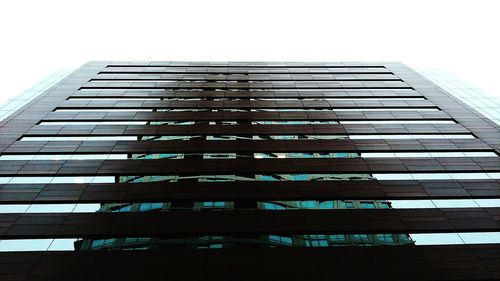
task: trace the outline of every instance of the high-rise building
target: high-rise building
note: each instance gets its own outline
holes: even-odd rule
[[[159,62],[89,62],[0,122],[0,264],[0,280],[190,280],[209,279],[230,280],[299,279],[310,280],[498,280],[500,276],[500,133],[499,126],[401,63]]]

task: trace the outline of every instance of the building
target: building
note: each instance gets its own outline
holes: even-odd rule
[[[425,77],[430,80],[450,94],[457,98],[483,115],[497,124],[500,125],[500,99],[486,92],[480,88],[446,71],[439,69],[427,69],[417,69],[417,71]]]
[[[184,280],[212,279],[227,280],[285,279],[328,280],[335,279],[362,280],[498,280],[500,276],[500,127],[408,67],[399,63],[151,62],[89,62],[0,122],[0,216],[2,220],[0,242],[0,280],[139,280],[165,278]]]

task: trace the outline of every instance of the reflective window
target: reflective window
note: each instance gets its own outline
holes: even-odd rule
[[[53,161],[62,160],[99,160],[124,159],[128,159],[127,154],[5,154],[0,156],[0,161],[3,160],[55,160]]]
[[[59,126],[78,125],[86,126],[103,125],[145,125],[148,123],[145,121],[97,121],[93,122],[87,121],[67,121],[63,122],[49,121],[43,121],[38,124],[39,125],[55,125]]]
[[[414,173],[384,174],[380,173],[372,174],[353,174],[349,173],[339,174],[266,174],[244,175],[185,175],[181,176],[177,175],[129,176],[118,176],[119,183],[130,183],[153,182],[165,181],[169,182],[184,181],[215,182],[238,181],[325,181],[348,180],[439,180],[462,179],[500,179],[500,173]],[[62,176],[50,177],[0,177],[0,184],[35,184],[74,183],[78,184],[83,183],[115,183],[115,176],[80,176],[66,177]]]
[[[270,235],[269,237],[269,241],[272,243],[274,243],[284,245],[292,245],[292,238],[287,236]]]
[[[165,100],[168,98],[152,97],[112,97],[108,98],[100,97],[87,97],[73,96],[68,98],[68,100],[85,101],[135,101],[137,100],[142,101],[161,100]]]
[[[456,122],[452,120],[372,120],[357,120],[355,121],[340,121],[341,124],[455,124]]]
[[[193,125],[199,122],[191,121],[149,121],[145,123],[147,124],[145,125],[181,125],[179,126],[188,125]]]
[[[252,121],[252,125],[295,125],[314,124],[339,124],[339,122],[337,121]]]
[[[463,179],[500,179],[500,173],[476,173],[473,172],[469,173],[413,173],[409,174],[405,173],[397,174],[389,174],[391,173],[384,174],[380,174],[379,173],[371,175],[375,178],[379,180],[440,180]]]
[[[203,202],[198,202],[193,205],[195,205],[195,209],[231,209],[233,208],[233,204],[232,202],[218,201],[207,201]]]
[[[106,247],[112,245],[115,241],[117,239],[96,239],[98,240],[93,240],[91,244],[91,249],[97,249]]]
[[[434,157],[438,158],[445,157],[499,157],[495,152],[395,152],[397,153],[389,152],[378,152],[376,153],[361,153],[361,157],[366,158],[395,158],[393,157],[402,158],[417,158]]]
[[[227,97],[221,98],[187,97],[117,97],[86,97],[75,96],[68,98],[68,100],[85,101],[149,101],[154,100],[177,101],[197,101],[201,100],[214,101],[237,101],[241,100],[256,101],[420,101],[425,100],[425,98],[417,97],[378,97],[374,98],[360,97],[345,98],[335,97],[322,98],[324,97],[312,98],[259,98]],[[108,80],[111,82],[115,82],[118,80]]]
[[[29,136],[27,137],[22,137],[21,141],[109,141],[132,140],[138,140],[138,136],[92,136],[82,137],[66,136],[62,136],[40,137],[35,137]]]
[[[355,111],[395,111],[439,111],[439,108],[427,107],[405,107],[407,108],[399,107],[390,107],[368,108],[342,108],[337,108],[281,108],[271,108],[255,109],[251,109],[252,112],[292,112],[296,111],[300,112],[309,111],[350,111],[348,112]]]
[[[11,184],[32,184],[67,183],[74,183],[78,184],[83,183],[115,183],[115,176],[87,176],[65,177],[58,176],[56,177],[0,177],[0,183]]]
[[[471,139],[476,138],[471,134],[423,134],[401,135],[403,134],[379,135],[371,134],[369,135],[255,135],[251,136],[245,135],[210,135],[206,136],[196,135],[191,136],[187,135],[182,136],[178,135],[162,136],[88,136],[84,137],[66,136],[53,136],[45,137],[25,136],[20,139],[22,141],[103,141],[140,140],[187,140],[204,139],[212,141],[245,140],[331,140],[354,139]]]
[[[425,98],[413,97],[398,97],[394,98],[388,97],[379,97],[375,98],[359,97],[348,98],[332,97],[325,98],[321,97],[322,98],[251,98],[251,100],[275,101],[292,101],[296,100],[301,101],[406,101],[425,100]]]
[[[184,159],[185,155],[186,154],[180,153],[161,153],[159,154],[133,154],[128,158],[131,159],[147,160],[150,159],[178,159]]]
[[[98,108],[100,109],[94,108],[96,109],[90,108],[78,108],[74,109],[70,108],[57,108],[53,111],[58,112],[150,112],[154,110],[150,109],[130,108],[129,109],[121,108]]]
[[[203,155],[203,159],[235,159],[237,158],[237,154],[235,153],[204,153]]]
[[[361,156],[357,153],[347,153],[339,152],[331,153],[317,152],[307,153],[291,152],[289,153],[254,153],[254,158],[258,159],[273,158],[356,158]]]
[[[360,204],[363,209],[374,209],[375,207],[375,203],[371,202],[361,202]]]
[[[230,247],[236,247],[250,243],[264,247],[322,247],[345,246],[369,246],[390,245],[394,246],[414,244],[418,246],[425,245],[448,245],[500,243],[500,232],[454,232],[450,233],[389,234],[385,233],[368,234],[364,233],[352,234],[316,234],[282,235],[276,234],[264,235],[254,239],[250,238],[241,239],[229,236],[216,235],[212,236],[182,237],[172,239],[166,238],[141,237],[96,239],[84,238],[12,239],[0,240],[0,252],[19,251],[59,251],[92,250],[110,249],[121,250],[146,250],[159,245],[163,247],[171,246],[176,248],[183,247],[189,247],[209,249],[216,249]]]
[[[376,234],[376,239],[381,241],[388,242],[394,242],[394,238],[392,234]]]
[[[164,204],[162,203],[141,203],[139,209],[139,211],[148,211],[153,210],[162,209]]]
[[[306,88],[231,88],[213,88],[209,91],[222,92],[234,91],[239,92],[243,91],[248,92],[290,92],[294,93],[301,92],[322,92],[323,94],[327,93],[344,92],[347,90],[350,92],[356,92],[360,91],[365,92],[369,91],[372,92],[395,92],[399,93],[408,92],[415,92],[415,90],[409,87],[405,88],[400,87],[396,88],[386,87],[388,88],[375,88],[365,87],[362,89],[336,88],[312,88],[314,89]],[[141,92],[148,91],[165,92],[169,93],[184,92],[201,92],[207,90],[204,88],[177,88],[173,89],[157,88],[141,88]],[[122,89],[110,88],[103,87],[101,88],[95,88],[81,87],[79,91],[82,92],[116,92],[120,93],[124,90],[134,90],[127,88]]]
[[[476,138],[471,134],[415,134],[409,135],[395,134],[393,135],[350,135],[349,138],[352,139],[469,139]]]
[[[454,124],[454,120],[355,120],[351,121],[333,120],[272,120],[240,121],[223,120],[211,121],[177,121],[175,120],[167,121],[90,121],[66,120],[68,121],[42,121],[37,125],[48,126],[52,125],[63,126],[75,126],[79,125],[84,126],[107,125],[239,125],[243,124],[262,125],[286,125],[327,124]]]
[[[439,111],[439,109],[434,107],[393,107],[361,108],[363,107],[355,108],[340,108],[342,107],[334,108],[272,108],[250,109],[228,108],[213,109],[205,108],[156,108],[152,109],[144,108],[95,108],[81,107],[83,108],[56,108],[54,112],[152,112],[156,111],[161,112],[286,112],[331,111],[335,112],[340,111],[346,111],[351,112],[356,111]]]
[[[52,243],[54,239],[14,239],[10,240],[0,240],[0,251],[6,252],[13,251],[47,251]],[[72,248],[67,250],[73,250]]]

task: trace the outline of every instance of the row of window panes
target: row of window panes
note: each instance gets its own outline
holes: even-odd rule
[[[470,172],[468,173],[397,173],[354,174],[349,173],[337,174],[266,174],[244,175],[189,175],[185,176],[173,175],[132,176],[120,176],[118,181],[129,183],[158,182],[175,182],[188,180],[202,182],[225,182],[248,181],[320,181],[365,180],[466,180],[470,179],[474,180],[481,179],[489,180],[494,179],[500,179],[500,173],[488,173]]]
[[[322,247],[345,246],[359,246],[404,245],[413,244],[418,246],[423,245],[451,245],[474,244],[500,244],[500,232],[455,232],[453,233],[386,234],[314,234],[292,235],[264,235],[253,241],[257,245],[271,247]],[[0,240],[0,252],[19,251],[63,251],[86,250],[115,249],[120,250],[143,250],[152,249],[155,245],[174,246],[189,246],[201,249],[213,249],[231,247],[238,247],[239,239],[228,236],[201,236],[197,237],[175,238],[176,239],[143,237],[95,239],[86,238],[26,239],[8,239]],[[251,242],[247,237],[242,243],[246,245]]]
[[[202,140],[215,141],[238,140],[329,140],[382,139],[474,139],[475,137],[471,134],[393,134],[379,135],[372,134],[368,135],[209,135],[205,136],[201,135],[185,135],[151,136],[66,136],[41,136],[37,137],[33,136],[25,136],[20,139],[20,141],[116,141],[131,140],[135,141],[140,140],[155,140],[159,141],[176,140]]]
[[[218,121],[42,121],[37,125],[48,125],[67,126],[82,125],[86,126],[105,125],[251,125],[305,125],[309,124],[318,125],[343,124],[455,124],[454,120],[378,120],[348,121],[318,120],[291,120],[269,121],[238,121],[220,120]]]
[[[118,89],[115,87],[111,88],[101,87],[81,87],[79,91],[92,91],[113,92],[127,90],[155,91],[160,92],[173,92],[171,93],[180,92],[236,92],[287,92],[291,93],[304,92],[320,92],[325,93],[343,91],[341,92],[350,91],[396,91],[400,92],[409,91],[416,91],[410,87],[357,87],[351,88],[347,87],[329,88],[164,88],[152,87],[130,88],[126,87]]]
[[[184,85],[190,83],[213,83],[236,84],[242,83],[249,84],[265,83],[270,84],[285,84],[294,83],[303,84],[307,81],[307,84],[312,84],[316,83],[321,84],[329,84],[337,82],[370,82],[399,81],[403,81],[396,77],[391,78],[347,78],[325,79],[293,79],[283,80],[285,79],[277,80],[262,80],[254,79],[250,80],[246,79],[238,80],[206,80],[184,79],[91,79],[87,82],[98,83],[142,83],[181,83]]]
[[[447,208],[483,208],[500,207],[500,199],[436,199],[432,200],[420,199],[414,200],[331,200],[321,201],[315,200],[293,201],[255,201],[256,210],[297,210],[301,209],[324,210],[347,209],[420,209]],[[251,208],[237,208],[234,201],[205,201],[201,202],[192,202],[192,207],[186,207],[185,203],[182,207],[178,207],[169,202],[120,203],[108,203],[104,204],[94,203],[78,203],[70,204],[66,203],[56,204],[0,204],[0,213],[83,213],[106,212],[136,212],[159,211],[177,210],[181,209],[186,210],[226,210],[253,209]]]
[[[296,71],[296,69],[317,71],[321,69],[321,74],[328,74],[327,72],[331,70],[334,71],[340,69],[376,69],[377,72],[383,71],[387,68],[382,65],[364,65],[362,66],[354,64],[346,65],[331,63],[333,64],[311,63],[306,64],[296,63],[289,64],[287,63],[255,63],[243,64],[235,62],[236,63],[175,63],[153,64],[110,64],[105,67],[108,69],[114,69],[118,68],[120,70],[131,68],[145,70],[146,68],[155,69],[159,68],[164,69],[170,69],[186,71],[194,70],[196,69],[206,71],[202,74],[210,74],[213,70],[222,68],[220,75],[225,75],[232,70],[240,70],[249,71],[253,70],[266,71],[277,69],[286,70],[286,72],[280,72],[280,74],[288,75],[290,71]],[[141,74],[148,74],[147,70],[146,72],[141,72]],[[105,73],[108,71],[103,71],[98,74]],[[304,74],[310,74],[308,71]],[[247,74],[250,72],[246,72],[243,74]],[[371,75],[371,72],[366,73]],[[390,71],[389,74],[393,74]]]
[[[135,159],[130,157],[126,154],[4,154],[0,156],[0,161],[15,160],[21,160],[25,161],[34,160],[51,160],[55,161],[60,160],[112,160],[131,159]]]
[[[419,101],[426,99],[422,97],[355,97],[350,98],[344,97],[337,97],[297,98],[271,98],[227,97],[210,98],[208,97],[71,97],[67,100],[90,101],[130,101],[134,100],[143,101],[159,100],[172,101]]]
[[[437,158],[448,157],[499,157],[495,152],[485,152],[479,151],[477,152],[413,152],[389,153],[385,152],[377,153],[373,152],[365,153],[337,152],[328,153],[326,152],[312,152],[308,153],[300,152],[276,153],[183,153],[161,153],[139,154],[12,154],[0,155],[0,161],[15,160],[20,160],[24,161],[33,160],[112,160],[137,159],[183,159],[186,157],[200,157],[204,159],[226,159],[249,158],[261,159],[272,158],[286,159],[290,158],[294,159],[325,158],[417,158],[435,157]]]
[[[173,182],[185,180],[196,180],[202,182],[222,182],[245,181],[317,181],[352,180],[370,180],[374,179],[381,180],[417,180],[452,179],[500,179],[500,173],[485,173],[469,172],[467,173],[387,173],[365,174],[288,174],[226,175],[189,175],[185,176],[175,175],[132,176],[120,176],[118,181],[135,183],[144,182],[155,182],[162,181]],[[115,182],[115,176],[84,176],[70,177],[59,176],[55,177],[0,177],[0,183],[5,184],[36,183],[110,183]]]
[[[500,172],[487,173],[471,172],[466,173],[395,173],[355,174],[351,173],[333,174],[260,174],[250,175],[246,174],[240,175],[150,175],[124,176],[118,176],[118,183],[135,183],[158,182],[197,181],[200,182],[224,182],[247,181],[326,181],[349,180],[451,180],[486,179],[484,180],[496,179],[500,179]],[[7,177],[3,176],[0,179],[0,184],[23,184],[74,183],[78,184],[83,183],[116,183],[115,176],[64,176],[48,177],[26,176]]]
[[[405,89],[397,88],[359,88],[347,89],[338,88],[334,89],[281,89],[265,90],[257,89],[256,91],[265,94],[267,97],[267,93],[262,92],[280,92],[280,95],[288,94],[299,97],[301,92],[316,92],[327,97],[331,97],[328,95],[336,95],[341,92],[344,95],[351,93],[361,94],[365,96],[380,96],[382,95],[390,97],[397,95],[404,95],[409,93],[413,94],[417,97],[422,96],[412,88]],[[125,93],[130,94],[146,94],[150,92],[159,92],[169,94],[174,94],[178,92],[186,93],[187,92],[194,92],[197,94],[203,94],[203,92],[211,92],[213,89],[175,89],[153,88],[143,88],[139,89],[127,88],[123,88],[91,87],[93,88],[83,87],[78,90],[79,93],[86,94],[104,93],[109,94],[116,93],[121,94]],[[217,89],[217,92],[245,93],[250,92],[255,92],[255,89]]]
[[[140,108],[90,108],[81,107],[83,108],[56,108],[54,112],[317,112],[356,111],[399,111],[439,111],[439,109],[434,107],[394,107],[360,108],[271,108],[249,109],[227,108],[214,109],[202,108],[156,108],[154,109]]]
[[[22,176],[10,177],[6,177],[2,176],[0,179],[0,184],[41,184],[72,183],[78,184],[89,183],[115,183],[116,181],[115,176],[74,176],[38,177]]]

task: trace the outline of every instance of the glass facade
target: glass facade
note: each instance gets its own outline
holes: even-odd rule
[[[0,150],[0,214],[2,218],[0,248],[9,276],[44,277],[48,280],[97,279],[101,276],[126,280],[130,276],[153,280],[151,270],[161,263],[161,274],[185,276],[174,271],[188,269],[194,280],[214,277],[204,273],[245,264],[248,276],[230,275],[234,279],[292,279],[297,275],[311,280],[349,276],[352,280],[383,279],[406,280],[418,275],[424,280],[445,279],[449,276],[484,280],[495,279],[485,273],[499,263],[496,253],[500,244],[500,228],[498,224],[500,165],[496,127],[478,113],[446,94],[412,70],[398,63],[317,63],[89,62],[22,110],[3,120]],[[269,275],[269,270],[282,267],[278,277]],[[494,100],[482,99],[481,105],[494,105]],[[45,251],[68,251],[64,253],[40,253]],[[359,269],[371,266],[369,274]],[[228,277],[216,273],[220,280]]]
[[[7,101],[0,104],[0,121],[4,119],[31,101],[51,87],[53,86],[66,77],[72,70],[59,70],[46,78],[32,87],[24,91],[18,95],[12,98]]]
[[[500,98],[486,92],[480,88],[460,78],[453,74],[441,69],[417,69],[418,72],[433,82],[438,86],[444,90],[480,113],[498,125],[500,125]]]

